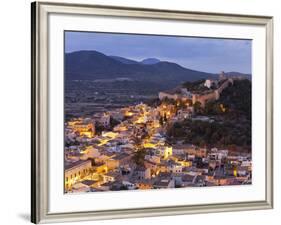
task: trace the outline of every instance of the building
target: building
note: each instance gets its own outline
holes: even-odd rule
[[[141,181],[137,181],[136,183],[136,187],[141,190],[151,189],[153,188],[152,181],[150,180],[143,180]]]
[[[186,109],[181,109],[177,111],[177,119],[180,120],[190,119],[192,117],[193,113],[193,107],[189,107]]]
[[[153,184],[153,186],[155,189],[168,188],[174,188],[175,186],[175,181],[172,176],[171,173],[169,173],[163,172],[165,173],[160,173],[156,180]]]
[[[212,148],[210,153],[209,154],[209,159],[212,160],[217,160],[221,161],[222,159],[227,158],[228,154],[228,150],[219,150],[216,148]]]
[[[141,167],[137,167],[134,171],[134,175],[136,178],[138,180],[151,179],[151,172],[150,168]]]
[[[175,183],[176,185],[181,187],[192,186],[194,185],[196,178],[196,176],[188,174],[176,174],[174,177]]]
[[[196,176],[191,175],[187,174],[186,174],[182,176],[182,185],[185,186],[192,186],[195,182]]]
[[[92,169],[92,164],[91,160],[88,160],[84,161],[80,160],[80,161],[70,163],[66,163],[65,168],[65,190],[67,191],[72,189],[73,184],[74,184],[84,177],[89,174],[91,167]]]
[[[78,135],[80,136],[84,136],[89,138],[93,138],[95,134],[95,123],[91,120],[87,119],[83,120],[80,119],[78,120],[68,122],[68,127],[73,130],[73,132],[80,134]]]
[[[80,182],[73,184],[71,191],[71,192],[75,192],[73,193],[78,192],[78,193],[81,192],[90,192],[91,190],[91,188],[87,185]]]
[[[119,154],[118,154],[111,159],[118,161],[119,165],[120,166],[124,166],[130,164],[132,156],[132,154],[129,154],[124,152]]]
[[[190,144],[183,144],[179,145],[173,145],[173,154],[180,155],[188,154],[189,155],[193,155],[197,157],[204,158],[207,156],[207,149],[205,148],[200,148]]]
[[[213,80],[208,79],[206,80],[205,81],[204,86],[210,89],[210,88],[214,87],[217,83],[217,82]]]
[[[119,165],[119,160],[113,159],[115,158],[111,158],[105,161],[107,162],[105,163],[108,169],[108,170],[112,170],[118,168],[120,164]]]
[[[113,182],[117,180],[121,177],[121,174],[120,173],[111,171],[112,172],[109,172],[105,174],[101,175],[103,176],[103,179],[104,183],[111,182]]]
[[[81,160],[94,159],[99,157],[100,155],[99,150],[95,148],[92,147],[94,146],[87,146],[85,150],[83,151],[81,156],[80,157]]]
[[[167,170],[171,173],[181,173],[182,171],[182,165],[179,163],[177,163],[173,161],[169,161],[167,164]]]
[[[172,155],[173,151],[172,152],[172,147],[166,146],[159,146],[161,147],[157,147],[156,151],[156,155],[159,155],[165,159],[166,159],[170,156]]]
[[[101,126],[105,127],[109,127],[110,125],[110,114],[108,113],[101,113],[103,114],[99,116],[98,114],[95,118],[94,116],[94,118],[97,123]]]
[[[219,76],[219,80],[222,81],[220,80],[225,80],[226,78],[224,71],[221,71],[220,75]]]

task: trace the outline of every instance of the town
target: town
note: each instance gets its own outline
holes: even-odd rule
[[[237,77],[225,77],[223,72],[217,81],[208,79],[202,83],[188,87],[177,87],[172,90],[159,92],[158,99],[155,104],[140,103],[124,107],[96,113],[91,116],[70,118],[65,123],[65,193],[130,190],[214,186],[251,184],[252,170],[251,152],[238,153],[225,147],[217,146],[197,145],[178,138],[172,142],[168,132],[173,124],[185,121],[202,121],[206,123],[213,123],[214,119],[210,116],[200,115],[197,110],[198,106],[204,108],[208,102],[217,101],[223,91],[233,84],[234,80],[244,79]],[[220,109],[222,113],[228,109],[220,103]]]

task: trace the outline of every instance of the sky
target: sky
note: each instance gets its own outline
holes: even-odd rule
[[[98,51],[106,55],[119,56],[135,60],[140,61],[146,58],[156,58],[162,61],[168,61],[176,63],[187,68],[205,72],[215,73],[219,73],[222,71],[229,72],[234,71],[244,73],[251,73],[251,61],[252,45],[251,40],[231,39],[206,38],[192,37],[167,36],[151,35],[120,34],[114,33],[80,32],[75,32],[65,31],[65,52],[72,52],[82,50],[93,50]]]

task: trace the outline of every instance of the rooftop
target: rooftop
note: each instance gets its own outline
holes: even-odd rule
[[[89,160],[78,160],[80,161],[72,162],[65,162],[65,166],[64,164],[65,170],[68,170],[78,166],[80,166],[84,164],[86,165],[87,164],[92,162]]]

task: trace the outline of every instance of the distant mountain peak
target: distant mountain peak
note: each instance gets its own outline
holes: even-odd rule
[[[158,60],[160,59],[154,58],[147,58],[143,60],[139,63],[143,64],[148,65],[156,64],[162,61]]]

